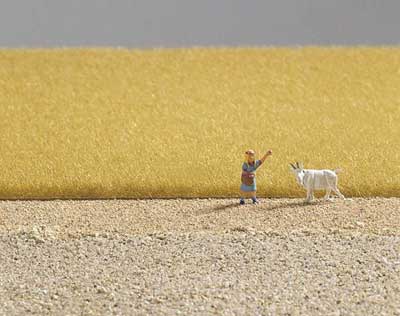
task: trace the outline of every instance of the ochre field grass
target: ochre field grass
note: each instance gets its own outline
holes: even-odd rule
[[[339,178],[339,187],[347,196],[400,196],[400,48],[319,48],[301,48],[164,49],[144,50],[104,49],[0,50],[0,198],[213,197],[238,197],[243,152],[249,148],[255,149],[259,157],[270,148],[275,153],[257,172],[258,196],[305,196],[289,171],[288,162],[303,161],[306,168],[340,168],[344,171]]]

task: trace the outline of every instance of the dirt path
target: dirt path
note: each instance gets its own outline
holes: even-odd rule
[[[240,207],[235,199],[151,200],[109,200],[77,201],[0,201],[0,232],[5,232],[22,230],[43,229],[59,238],[65,238],[84,235],[108,233],[131,234],[146,234],[156,232],[185,232],[242,230],[283,233],[290,233],[294,231],[329,232],[347,231],[380,234],[400,234],[400,198],[355,199],[351,201],[342,201],[328,202],[318,201],[309,205],[298,199],[261,199],[259,205],[248,204]]]
[[[123,200],[101,201],[0,201],[0,315],[40,314],[63,315],[117,314],[156,315],[258,315],[337,315],[341,314],[368,315],[400,315],[400,198],[383,199],[377,198],[304,205],[300,200],[277,199],[261,201],[260,205],[237,206],[237,200]]]

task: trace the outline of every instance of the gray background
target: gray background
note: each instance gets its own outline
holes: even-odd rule
[[[143,48],[158,47],[212,46],[329,45],[392,45],[399,44],[400,16],[400,1],[396,0],[291,0],[262,1],[240,0],[144,0],[140,1],[128,0],[0,0],[0,47],[102,46],[119,46]]]

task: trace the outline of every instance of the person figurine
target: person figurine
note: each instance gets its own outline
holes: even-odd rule
[[[255,172],[258,167],[265,161],[268,156],[272,155],[272,150],[268,150],[266,154],[259,160],[255,160],[255,151],[250,149],[245,152],[245,160],[242,166],[241,184],[240,189],[241,193],[240,202],[241,205],[245,204],[245,198],[250,197],[254,204],[258,203],[256,196],[256,185]]]

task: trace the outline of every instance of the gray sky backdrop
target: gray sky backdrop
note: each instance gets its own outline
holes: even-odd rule
[[[140,48],[161,47],[213,46],[328,45],[396,45],[400,43],[400,0],[241,0],[95,0],[0,0],[0,47],[44,47],[77,46],[119,46]]]

